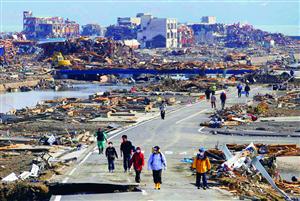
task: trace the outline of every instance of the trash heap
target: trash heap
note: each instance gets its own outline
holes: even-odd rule
[[[283,117],[295,116],[299,116],[300,114],[299,110],[300,106],[300,90],[294,90],[286,92],[282,95],[266,94],[258,94],[253,97],[254,102],[253,105],[242,104],[238,104],[228,107],[223,110],[219,110],[215,111],[213,115],[210,116],[210,121],[200,123],[200,126],[206,126],[212,128],[230,127],[245,124],[251,123],[256,121],[263,117],[278,117],[285,116]]]
[[[282,95],[277,96],[268,94],[259,94],[254,96],[253,99],[256,103],[257,105],[254,109],[257,114],[261,117],[270,117],[291,116],[299,116],[299,112],[300,104],[299,100],[300,96],[300,91],[298,90],[291,90],[293,91],[288,91]]]
[[[235,126],[256,121],[258,117],[256,112],[254,112],[253,108],[245,104],[237,104],[223,110],[217,110],[214,114],[210,116],[211,120],[210,121],[201,123],[200,126],[207,126],[211,128],[220,128],[224,126]]]
[[[239,145],[237,144],[227,144],[225,150],[222,145],[220,149],[208,149],[206,153],[212,164],[212,170],[209,174],[209,180],[215,181],[220,188],[225,189],[243,199],[258,200],[290,200],[287,198],[294,198],[300,195],[300,181],[287,181],[281,178],[280,174],[277,168],[276,157],[287,156],[300,156],[300,147],[295,144],[278,144],[274,145],[260,144],[252,144],[248,145],[244,144]],[[278,190],[275,186],[276,186],[280,189]]]
[[[134,55],[132,55],[132,50],[121,42],[116,41],[104,38],[99,38],[92,39],[84,37],[78,37],[80,38],[69,39],[64,42],[57,42],[45,43],[38,45],[43,49],[43,53],[40,56],[40,60],[51,61],[51,57],[56,53],[54,52],[60,52],[67,59],[71,61],[73,68],[85,68],[85,64],[93,65],[97,65],[98,68],[104,65],[110,65],[119,66],[128,65],[133,62],[134,64]]]

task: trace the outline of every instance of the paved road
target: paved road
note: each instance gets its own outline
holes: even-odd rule
[[[152,180],[151,172],[144,169],[142,175],[141,192],[105,194],[74,195],[60,196],[53,197],[52,200],[58,201],[63,200],[68,200],[72,201],[79,200],[231,200],[235,199],[232,195],[227,192],[214,187],[206,191],[196,189],[193,184],[195,179],[190,171],[188,165],[179,161],[185,157],[189,157],[195,154],[200,146],[213,147],[218,143],[244,143],[257,142],[272,143],[278,141],[278,138],[253,137],[212,135],[202,132],[199,123],[206,120],[212,111],[209,106],[209,102],[203,101],[192,105],[187,106],[166,115],[166,120],[161,120],[158,118],[141,124],[111,136],[110,139],[118,149],[121,141],[121,135],[126,134],[135,146],[141,146],[145,153],[146,161],[150,153],[151,147],[155,145],[159,145],[167,158],[168,164],[168,169],[163,174],[163,180],[162,189],[159,191],[154,190]],[[63,178],[64,182],[95,182],[126,183],[134,183],[134,177],[133,173],[123,173],[122,164],[122,159],[116,160],[116,172],[112,174],[107,172],[107,163],[104,156],[99,156],[96,150],[88,154],[84,160],[74,169],[68,175]],[[227,93],[228,101],[228,105],[239,103],[245,103],[253,98],[242,98],[239,99],[235,97],[235,90]],[[294,143],[292,139],[286,138],[281,140],[282,143]],[[252,93],[263,92],[262,88],[255,88]]]

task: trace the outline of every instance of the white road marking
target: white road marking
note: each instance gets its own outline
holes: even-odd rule
[[[182,152],[180,153],[178,154],[180,155],[187,155],[187,152]]]
[[[206,127],[200,127],[198,130],[198,132],[203,133],[202,130]]]
[[[173,151],[165,151],[165,154],[169,155],[173,154]]]
[[[61,195],[56,195],[54,199],[54,201],[60,201],[62,197]],[[65,179],[61,182],[63,183],[67,183],[67,182],[69,179],[69,177],[68,177],[64,178]],[[73,170],[76,169],[75,167]],[[71,172],[72,172],[72,171],[71,170]]]
[[[73,170],[67,175],[71,175],[70,176],[76,171],[77,167],[73,168]]]
[[[55,195],[54,201],[60,201],[62,197],[61,195],[57,195],[56,197]]]
[[[175,123],[176,124],[178,124],[186,120],[196,116],[199,114],[200,114],[208,110],[209,109],[206,109],[202,110],[199,112],[189,116],[180,120]]]
[[[92,153],[93,152],[89,152],[85,157],[79,164],[79,165],[83,164]]]
[[[142,190],[142,195],[148,195],[148,193],[144,190]]]
[[[62,183],[66,183],[69,179],[69,177],[66,177],[62,182]]]

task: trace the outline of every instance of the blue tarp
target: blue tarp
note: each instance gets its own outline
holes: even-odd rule
[[[145,69],[135,69],[131,68],[125,69],[119,69],[116,68],[112,69],[104,69],[84,70],[61,70],[57,71],[57,74],[64,75],[84,75],[111,74],[131,74],[135,75],[144,74],[152,74],[156,75],[167,74],[191,74],[189,75],[196,74],[200,75],[199,74],[203,75],[208,74],[222,74],[224,70],[220,69],[205,69],[207,70],[199,69],[185,69],[181,70],[171,69],[165,70]],[[242,69],[244,70],[226,70],[226,73],[235,75],[254,72],[252,71],[254,70],[246,70]]]
[[[4,56],[5,52],[5,48],[4,47],[0,47],[0,56]]]
[[[65,42],[66,40],[66,38],[49,38],[47,39],[42,39],[37,42],[37,44],[40,44],[53,43]]]

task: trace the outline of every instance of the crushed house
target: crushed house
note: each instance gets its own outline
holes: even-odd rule
[[[60,17],[35,17],[33,16],[31,11],[24,11],[23,14],[23,32],[26,36],[28,39],[43,38],[70,37],[77,36],[79,35],[79,26],[80,25],[75,22],[68,19],[65,20],[64,18]]]

